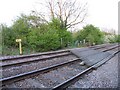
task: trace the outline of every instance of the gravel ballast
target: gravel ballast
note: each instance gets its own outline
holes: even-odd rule
[[[118,57],[118,53],[116,56],[111,59],[103,65],[96,70],[94,70],[90,73],[85,75],[78,81],[73,85],[68,88],[117,88],[118,86],[118,62],[119,58]]]
[[[47,71],[43,73],[37,74],[34,76],[27,78],[14,82],[9,83],[2,87],[5,88],[51,88],[67,80],[81,72],[87,68],[88,68],[88,65],[84,64],[81,64],[81,61],[83,61],[83,59],[78,61],[78,59],[79,58],[75,56],[77,55],[71,55],[70,53],[70,55],[54,58],[43,60],[45,61],[39,61],[25,64],[12,67],[7,67],[2,69],[2,70],[4,73],[2,77],[8,77],[14,75],[16,75],[22,73],[31,71],[40,69],[46,67],[56,64],[65,62],[73,59],[77,59],[77,61],[74,62],[69,64],[65,64],[64,66],[57,68],[55,68],[49,71]],[[118,86],[118,80],[118,60],[119,62],[118,54],[112,58],[101,66],[96,69],[94,69],[82,75],[78,81],[77,81],[67,88],[69,90],[70,87],[71,89],[78,88],[117,88]],[[113,49],[115,50],[106,51],[111,54],[119,50],[117,49]],[[100,56],[100,54],[93,60],[98,60],[99,56],[98,58],[99,55],[102,59],[103,55]],[[85,55],[88,56],[88,55],[89,54]],[[91,53],[90,51],[89,53]],[[91,60],[90,58],[89,60]]]

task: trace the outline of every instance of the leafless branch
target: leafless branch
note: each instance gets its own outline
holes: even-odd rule
[[[87,13],[86,10],[87,3],[83,5],[83,6],[77,3],[77,0],[72,1],[66,0],[64,2],[61,0],[56,0],[58,1],[52,0],[48,0],[47,5],[47,7],[50,12],[51,19],[56,18],[58,18],[61,22],[61,26],[63,26],[67,28],[69,28],[73,26],[83,22],[85,19]],[[46,18],[44,18],[41,16],[44,20]]]

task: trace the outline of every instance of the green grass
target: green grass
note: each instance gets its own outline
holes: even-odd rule
[[[9,48],[5,46],[2,48],[1,47],[2,55],[3,56],[7,56],[16,55],[20,55],[19,52],[19,48],[16,47],[12,48],[14,47]],[[29,48],[23,48],[25,47],[22,48],[23,54],[24,55],[31,54],[36,53],[38,53],[34,51]]]
[[[12,55],[18,55],[19,53],[17,49],[10,48],[6,47],[3,47],[2,50],[2,54],[3,56]]]
[[[0,51],[1,53],[0,54],[3,56],[8,56],[15,55],[19,55],[19,48],[17,47],[12,48],[14,47],[12,47],[8,48],[7,46],[2,47],[1,45],[0,47]],[[35,53],[39,53],[40,52],[34,51],[29,48],[22,47],[23,55],[31,54]],[[67,47],[61,48],[64,49],[69,49],[78,47],[79,48],[87,46],[85,45],[80,45],[78,46],[72,45]]]

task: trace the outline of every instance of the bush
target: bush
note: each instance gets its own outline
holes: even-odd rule
[[[95,43],[96,44],[100,44],[104,42],[104,35],[100,30],[99,28],[95,27],[92,25],[88,25],[84,27],[83,28],[83,29],[79,31],[78,30],[77,38],[76,39],[80,41],[83,41],[85,38],[86,42],[87,42],[91,44]]]
[[[119,42],[120,44],[120,35],[114,35],[113,37],[109,38],[108,38],[110,43],[115,43]]]
[[[60,47],[60,43],[58,35],[56,32],[56,31],[49,30],[44,32],[45,33],[39,33],[41,32],[40,29],[35,29],[37,30],[32,30],[29,35],[28,42],[32,49],[36,50],[37,51],[44,51],[55,50],[59,48]]]

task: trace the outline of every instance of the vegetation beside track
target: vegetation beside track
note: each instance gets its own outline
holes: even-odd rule
[[[76,8],[79,4],[74,3],[76,2],[69,2],[65,1],[63,7],[61,2],[58,2],[60,3],[54,1],[56,4],[53,8],[52,6],[52,2],[48,2],[48,8],[50,16],[49,20],[45,19],[46,17],[41,13],[36,12],[38,11],[33,11],[29,14],[28,15],[22,14],[16,18],[11,26],[7,26],[6,24],[1,24],[0,27],[0,53],[1,51],[0,55],[17,55],[19,54],[18,43],[16,43],[16,39],[21,39],[22,41],[22,46],[23,54],[26,54],[39,52],[52,51],[60,49],[70,48],[77,47],[85,47],[83,46],[102,44],[106,42],[105,40],[106,34],[99,29],[99,27],[97,27],[91,24],[92,25],[87,25],[82,28],[84,29],[78,29],[77,32],[73,31],[72,28],[74,28],[76,24],[77,25],[83,22],[85,18],[86,14],[86,4],[82,6],[84,7],[78,6],[81,8]],[[111,43],[120,42],[120,36],[116,35],[113,35],[113,37],[106,38],[110,41],[106,41]],[[80,14],[84,16],[82,18],[79,13],[82,11],[83,10],[82,14]],[[65,12],[64,9],[64,8],[66,8]],[[54,11],[54,9],[56,10],[58,11]],[[66,14],[69,13],[68,15]]]
[[[35,19],[39,17],[35,16],[28,15],[30,16],[25,15],[21,15],[13,24],[11,27],[9,27],[3,24],[1,25],[2,27],[2,42],[0,46],[0,50],[2,55],[17,55],[19,54],[18,43],[15,42],[15,40],[19,38],[22,39],[22,46],[23,54],[27,54],[39,52],[52,51],[60,49],[70,48],[77,47],[82,47],[95,44],[100,44],[105,43],[104,38],[105,38],[105,34],[97,27],[96,27],[93,25],[88,25],[84,27],[83,28],[82,30],[78,30],[78,32],[71,32],[66,28],[61,27],[60,20],[56,18],[57,19],[53,19],[48,23],[40,23],[39,26],[34,26],[34,20]],[[110,38],[109,37],[109,42],[113,43],[118,42],[120,42],[120,36],[115,35],[114,37]],[[33,20],[33,16],[34,18]],[[33,22],[30,22],[31,21]]]

